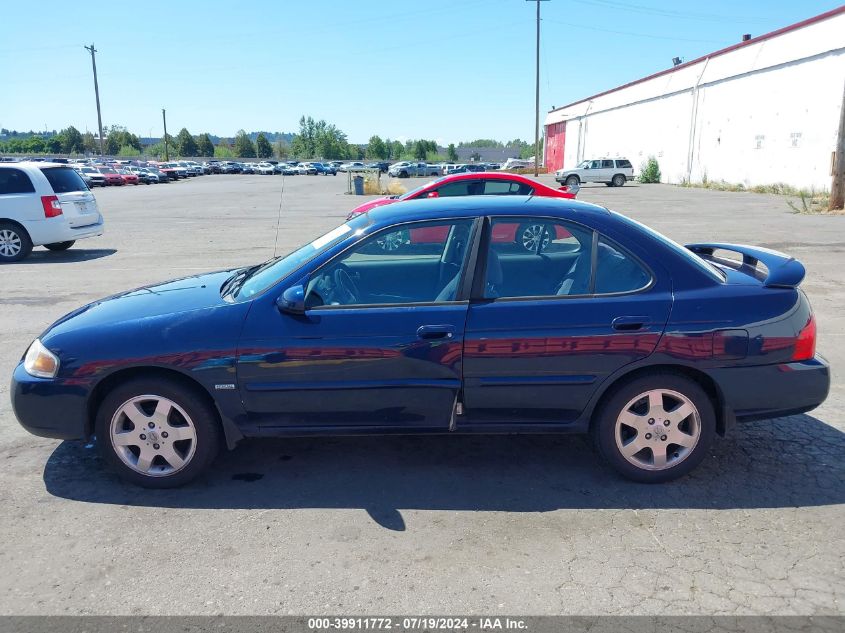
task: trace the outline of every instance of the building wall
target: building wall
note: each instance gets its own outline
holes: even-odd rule
[[[638,168],[651,154],[658,158],[664,182],[715,180],[754,185],[782,182],[798,187],[830,188],[831,155],[835,147],[845,76],[845,11],[824,20],[711,58],[704,58],[669,72],[549,113],[546,121],[548,134],[561,122],[566,122],[566,143],[562,163],[568,169],[587,158],[624,156]],[[548,155],[546,165],[553,169]]]

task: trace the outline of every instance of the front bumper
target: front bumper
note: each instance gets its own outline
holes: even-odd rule
[[[14,371],[10,391],[13,409],[21,426],[33,435],[64,440],[86,438],[89,434],[87,399],[89,391],[87,386],[71,384],[60,380],[37,378],[29,375],[20,363]]]
[[[779,417],[807,412],[817,407],[827,398],[830,387],[830,368],[828,362],[819,355],[810,360],[763,366],[737,367],[713,369],[708,372],[720,387],[727,406],[732,409],[738,422]]]

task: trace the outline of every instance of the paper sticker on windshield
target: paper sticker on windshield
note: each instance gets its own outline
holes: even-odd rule
[[[312,242],[311,245],[314,249],[319,249],[342,236],[351,231],[351,227],[346,224],[340,226]]]

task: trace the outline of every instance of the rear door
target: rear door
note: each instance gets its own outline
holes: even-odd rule
[[[615,164],[613,159],[605,159],[601,161],[601,166],[597,180],[603,182],[610,182],[612,178],[615,173]]]
[[[97,205],[94,196],[88,188],[81,176],[74,169],[67,167],[45,167],[40,169],[48,181],[62,208],[62,214],[71,227],[79,227],[97,223],[100,218]]]
[[[672,305],[669,278],[657,276],[625,249],[584,226],[556,219],[494,217],[482,254],[486,252],[486,271],[483,282],[475,284],[467,321],[464,352],[464,414],[458,424],[564,424],[576,421],[601,381],[621,367],[651,354],[660,339]],[[533,251],[527,251],[518,234],[510,242],[505,238],[514,226],[544,226],[544,234],[534,241]]]

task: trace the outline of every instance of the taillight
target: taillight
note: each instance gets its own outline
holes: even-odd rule
[[[44,212],[45,218],[50,218],[62,215],[61,204],[57,196],[41,196],[41,199]]]
[[[815,355],[816,339],[816,325],[814,316],[810,314],[810,317],[806,324],[799,333],[795,343],[795,347],[792,357],[792,361],[800,361],[812,359]]]

